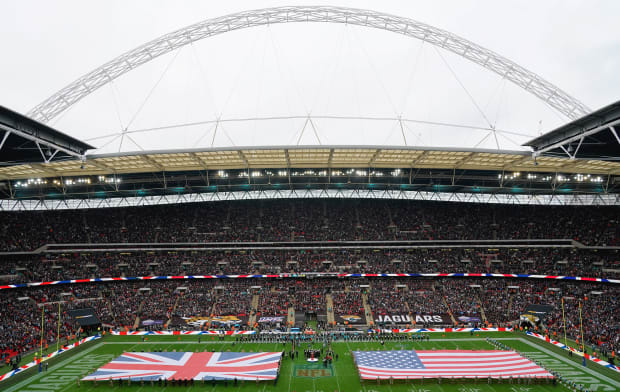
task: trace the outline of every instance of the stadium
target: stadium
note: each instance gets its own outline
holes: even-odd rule
[[[544,17],[559,11],[545,4],[522,36],[507,33],[527,8],[503,19],[485,2],[440,19],[438,10],[387,1],[386,8],[326,5],[227,6],[206,4],[162,5],[145,19],[144,4],[114,5],[84,19],[84,10],[61,3],[0,6],[15,17],[5,29],[18,44],[6,47],[24,61],[4,65],[0,110],[0,391],[163,390],[497,392],[620,390],[620,195],[620,102],[616,95],[617,71],[606,80],[571,80],[593,49],[577,39],[570,58],[540,55],[583,27],[552,23]],[[615,4],[605,16],[571,3],[566,10],[567,21],[579,14],[600,17],[596,34],[603,34]],[[593,109],[553,83],[570,86],[598,104]],[[500,53],[504,43],[509,54],[526,50],[528,69]],[[459,33],[418,21],[417,12],[458,29]],[[490,15],[495,34],[476,29]],[[608,46],[589,66],[613,56]],[[77,46],[68,48],[58,40],[64,33]],[[21,26],[31,20],[37,40]],[[544,69],[554,83],[529,69]],[[525,49],[514,43],[531,38]],[[567,36],[549,31],[547,22]]]

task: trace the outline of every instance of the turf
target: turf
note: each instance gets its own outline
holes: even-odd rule
[[[97,383],[83,382],[78,386],[76,380],[98,368],[125,351],[148,351],[160,349],[182,351],[210,350],[219,351],[280,351],[285,348],[282,344],[270,343],[235,343],[233,339],[222,341],[203,337],[199,345],[196,336],[178,337],[149,337],[148,341],[142,343],[140,337],[107,337],[60,357],[51,363],[48,371],[40,373],[35,369],[0,385],[0,389],[7,392],[20,391],[95,391],[99,390],[136,391],[166,391],[173,390],[186,391],[197,390],[214,391],[223,390],[240,391],[307,392],[358,391],[362,392],[383,391],[429,392],[433,391],[458,392],[508,391],[512,392],[565,391],[573,390],[561,385],[541,384],[510,384],[506,381],[500,384],[495,381],[490,385],[486,381],[457,381],[443,380],[441,384],[431,380],[408,382],[396,381],[392,384],[386,381],[360,382],[350,351],[355,350],[394,349],[493,349],[485,340],[485,336],[490,336],[515,349],[539,360],[549,369],[559,371],[563,376],[585,385],[589,390],[606,391],[620,391],[620,375],[595,364],[589,364],[589,368],[582,368],[580,358],[570,358],[562,351],[548,344],[527,337],[519,333],[509,333],[481,334],[472,336],[468,333],[452,333],[445,336],[439,334],[431,335],[431,340],[424,342],[386,342],[384,347],[377,342],[337,342],[332,344],[339,357],[328,371],[312,371],[302,357],[295,360],[283,359],[280,376],[276,384],[272,382],[218,383],[214,386],[209,382],[203,384],[199,382],[192,386],[175,386],[161,387],[133,382],[132,385],[104,382]],[[322,346],[318,343],[314,343],[316,349]],[[316,369],[323,369],[322,363]],[[292,348],[288,343],[286,350]]]

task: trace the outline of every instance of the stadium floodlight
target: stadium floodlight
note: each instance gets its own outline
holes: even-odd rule
[[[252,171],[251,173],[251,177],[259,177],[263,176],[262,172],[260,171]]]
[[[102,183],[103,182],[110,184],[115,183],[119,183],[121,182],[121,178],[115,177],[103,177]]]
[[[396,177],[401,175],[401,169],[396,169],[391,172],[392,177],[393,176]]]
[[[227,172],[222,170],[219,170],[217,173],[218,177],[223,178],[227,178],[228,176]]]
[[[276,173],[278,173],[278,176],[284,177],[288,175],[286,174],[288,174],[286,170],[280,170]]]
[[[43,185],[48,183],[48,181],[40,178],[31,178],[24,181],[18,181],[14,183],[15,188],[16,187],[27,187],[31,185]]]

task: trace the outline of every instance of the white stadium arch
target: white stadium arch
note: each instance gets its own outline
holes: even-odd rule
[[[447,31],[407,18],[369,10],[328,6],[289,6],[246,11],[206,20],[166,34],[119,56],[74,81],[42,102],[31,110],[27,115],[37,120],[47,123],[90,94],[124,74],[158,57],[199,40],[232,31],[263,25],[304,22],[349,24],[389,31],[418,39],[456,54],[497,74],[532,94],[569,119],[575,119],[592,111],[587,106],[550,82],[510,60],[473,42]]]

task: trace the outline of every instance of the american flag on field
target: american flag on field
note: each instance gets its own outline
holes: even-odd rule
[[[136,381],[145,380],[171,379],[218,380],[230,380],[234,379],[243,380],[274,380],[278,374],[281,352],[259,352],[255,353],[229,352],[127,352],[81,380],[131,379]]]
[[[404,351],[357,351],[353,353],[360,375],[362,379],[380,379],[433,378],[449,378],[453,377],[462,378],[489,377],[493,378],[522,377],[534,377],[551,378],[552,374],[529,360],[512,351],[484,351],[450,350],[426,351],[402,350]]]

